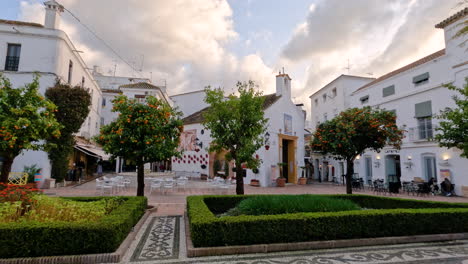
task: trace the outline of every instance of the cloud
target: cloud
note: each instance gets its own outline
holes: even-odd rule
[[[387,1],[357,0],[350,1],[330,0],[320,0],[309,8],[309,13],[306,20],[297,25],[291,38],[282,50],[279,62],[291,68],[300,65],[307,64],[306,78],[303,82],[304,86],[296,90],[296,94],[303,97],[310,111],[310,104],[308,96],[341,74],[346,74],[347,61],[349,58],[351,69],[350,74],[365,76],[370,73],[377,77],[438,50],[444,47],[443,31],[433,26],[457,11],[453,9],[458,0],[448,0],[443,2],[435,0]]]
[[[274,84],[274,76],[259,56],[254,54],[239,58],[227,50],[227,44],[237,39],[239,34],[233,28],[232,11],[226,0],[206,0],[138,1],[118,0],[106,1],[84,0],[61,0],[60,3],[73,13],[111,46],[136,69],[143,69],[142,73],[136,73],[128,66],[123,63],[79,24],[67,13],[62,14],[62,28],[70,37],[79,50],[83,50],[82,56],[89,65],[100,65],[106,73],[117,65],[117,75],[143,75],[148,78],[151,72],[155,81],[165,79],[168,85],[169,94],[200,89],[208,85],[225,87],[229,89],[235,85],[236,81],[249,77],[266,86]],[[44,14],[43,8],[30,12],[33,8],[30,2],[23,1],[21,19],[37,21]]]

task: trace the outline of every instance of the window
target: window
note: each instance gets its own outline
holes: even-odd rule
[[[73,63],[70,59],[69,63],[68,76],[68,83],[71,84],[72,78],[73,67]]]
[[[430,139],[433,137],[432,118],[430,117],[425,117],[421,118],[417,118],[418,122],[419,139]]]
[[[315,99],[315,105],[318,106],[318,99]]]
[[[414,77],[413,78],[413,82],[416,86],[427,83],[429,79],[429,77],[430,77],[428,72],[421,74]]]
[[[327,96],[328,95],[324,94],[322,95],[323,99],[323,102],[326,102]]]
[[[135,98],[138,103],[145,103],[146,101],[146,96],[144,95],[135,95]]]
[[[361,104],[364,104],[369,102],[369,95],[365,95],[367,96],[364,96],[360,98]]]
[[[419,139],[429,139],[433,137],[432,115],[432,108],[431,101],[426,101],[416,104],[415,105],[415,117],[417,120],[418,128],[417,126],[418,134],[417,132],[418,138]]]
[[[5,71],[18,71],[19,62],[20,58],[21,46],[20,44],[8,44],[5,65]]]
[[[100,121],[101,126],[104,126],[105,122],[105,120],[103,116],[102,118],[101,116]]]
[[[337,90],[338,89],[334,88],[332,90],[332,96],[333,98],[337,96]]]
[[[106,105],[106,98],[102,98],[102,107],[104,108]]]
[[[395,87],[396,86],[393,85],[383,88],[382,93],[383,97],[389,96],[395,94]]]

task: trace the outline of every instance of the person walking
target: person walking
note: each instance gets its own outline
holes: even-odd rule
[[[102,163],[103,163],[102,159],[99,159],[97,163],[97,171],[98,177],[102,177],[103,173]]]

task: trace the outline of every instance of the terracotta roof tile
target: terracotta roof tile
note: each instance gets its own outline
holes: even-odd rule
[[[184,118],[183,121],[184,125],[186,125],[202,123],[204,120],[203,114],[208,111],[210,107],[206,107],[201,110],[190,115]],[[264,95],[265,100],[263,106],[263,110],[265,110],[275,103],[277,101],[278,101],[281,96],[277,96],[274,92],[274,94]]]
[[[137,82],[139,83],[135,83],[123,85],[119,86],[119,88],[127,88],[144,89],[162,89],[159,87],[146,82]]]
[[[468,14],[468,7],[466,7],[448,18],[439,23],[434,26],[437,28],[444,28],[449,25],[461,18],[467,16]]]
[[[368,87],[378,83],[394,76],[401,73],[431,61],[441,56],[445,55],[445,49],[443,49],[436,52],[416,61],[403,67],[388,73],[361,87],[357,89],[354,93],[355,93]]]
[[[7,20],[0,19],[0,24],[6,24],[20,26],[27,26],[38,27],[43,28],[44,26],[40,24],[36,23],[28,22],[19,21]]]

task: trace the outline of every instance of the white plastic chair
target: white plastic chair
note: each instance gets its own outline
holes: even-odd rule
[[[102,195],[106,193],[107,190],[109,194],[112,194],[113,192],[114,186],[112,181],[111,180],[105,181],[107,180],[103,180],[102,183],[101,193]]]
[[[162,181],[160,180],[154,180],[151,182],[150,189],[150,196],[153,190],[155,190],[159,189],[160,190],[162,186]]]
[[[103,180],[99,179],[97,179],[95,180],[96,184],[96,192],[102,193],[103,184]]]
[[[162,185],[163,191],[165,193],[167,193],[168,190],[172,190],[174,187],[174,180],[172,179],[165,179],[163,183],[163,187]]]
[[[181,178],[183,177],[179,178],[176,181],[177,188],[180,189],[180,187],[184,187],[183,188],[185,191],[185,187],[187,183],[187,179],[185,178]]]

